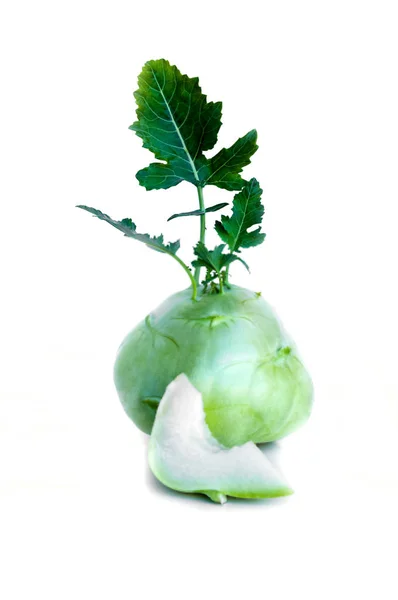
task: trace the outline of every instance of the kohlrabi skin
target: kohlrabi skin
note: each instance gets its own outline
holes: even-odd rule
[[[248,442],[243,445],[227,448],[219,443],[211,434],[206,424],[201,395],[184,374],[180,374],[169,384],[159,405],[148,447],[149,465],[154,475],[167,487],[183,492],[193,492],[205,494],[214,501],[222,504],[226,502],[228,496],[243,498],[268,498],[289,495],[292,491],[282,476],[253,442]]]
[[[258,149],[256,130],[252,129],[227,148],[214,152],[221,123],[222,103],[209,101],[202,91],[197,77],[190,78],[165,59],[147,61],[138,78],[136,121],[130,127],[142,141],[142,146],[154,154],[154,161],[136,173],[137,181],[148,191],[173,188],[183,182],[196,191],[198,204],[194,211],[188,201],[185,212],[171,214],[168,220],[198,219],[198,240],[193,248],[194,260],[189,264],[180,255],[180,240],[166,243],[162,234],[154,236],[137,231],[136,224],[129,218],[117,220],[97,209],[82,205],[78,206],[129,237],[174,260],[188,277],[190,287],[171,296],[155,310],[149,305],[147,317],[126,337],[119,350],[114,369],[115,384],[125,410],[140,429],[155,436],[151,444],[151,465],[162,480],[178,472],[178,463],[185,454],[188,458],[184,463],[190,478],[190,489],[199,490],[206,484],[207,494],[220,502],[226,493],[241,494],[242,473],[237,463],[218,461],[219,456],[243,456],[241,447],[228,454],[226,448],[277,440],[292,432],[309,417],[313,393],[311,380],[303,366],[293,342],[284,330],[276,315],[261,295],[231,283],[230,268],[237,262],[249,269],[241,253],[264,242],[262,191],[257,178],[243,179],[242,172]],[[186,434],[186,420],[192,416],[189,404],[197,401],[198,394],[208,433],[205,452],[207,469],[215,476],[210,484],[195,463],[194,437]],[[179,393],[163,403],[165,416],[160,419],[156,413],[168,386],[182,373],[195,393]],[[234,194],[230,208],[228,202],[206,205],[205,192],[209,185]],[[160,460],[161,440],[179,440],[180,433],[185,436],[182,445],[174,446],[174,467]],[[248,472],[254,472],[259,456],[252,445],[245,456]],[[213,214],[227,207],[227,212],[209,226]],[[208,238],[212,236],[220,241],[210,250]],[[250,484],[244,491],[245,497],[258,488]],[[219,450],[208,454],[208,443]],[[172,419],[165,417],[170,403]],[[134,272],[134,254],[130,271]]]
[[[151,313],[126,337],[119,350],[115,365],[114,375],[116,387],[125,410],[139,428],[147,433],[151,432],[158,405],[168,385],[181,373],[185,373],[197,390],[202,394],[207,423],[213,436],[228,448],[251,440],[256,443],[278,440],[294,430],[306,420],[310,413],[312,401],[312,383],[298,356],[294,345],[271,308],[259,294],[233,285],[224,294],[199,294],[197,301],[192,301],[190,288],[172,296]]]

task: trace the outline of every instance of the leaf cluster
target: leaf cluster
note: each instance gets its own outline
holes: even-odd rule
[[[183,217],[199,216],[201,223],[200,240],[194,248],[195,258],[191,265],[195,268],[195,279],[192,275],[191,270],[177,255],[180,245],[179,241],[164,243],[163,235],[153,236],[137,232],[135,223],[130,219],[115,220],[98,210],[84,205],[78,206],[123,232],[126,236],[142,242],[154,250],[172,256],[184,269],[190,278],[195,298],[201,268],[205,267],[204,291],[210,285],[212,291],[222,292],[228,284],[229,266],[236,261],[241,261],[248,270],[246,262],[240,257],[240,250],[258,245],[263,242],[266,235],[260,231],[264,210],[261,201],[262,191],[258,181],[254,178],[247,182],[241,175],[243,168],[250,163],[251,158],[257,149],[257,131],[251,130],[228,148],[223,148],[209,157],[206,153],[215,147],[221,125],[222,102],[209,102],[200,87],[198,77],[189,78],[165,59],[147,61],[138,78],[138,89],[134,94],[137,105],[137,119],[130,128],[141,138],[144,147],[152,152],[156,160],[136,173],[139,184],[149,190],[170,188],[184,181],[192,184],[198,188],[199,209],[173,214],[168,220]],[[204,243],[205,219],[207,213],[219,211],[227,206],[225,202],[206,207],[203,200],[203,189],[209,185],[236,192],[232,204],[232,214],[223,216],[215,223],[215,230],[223,242],[210,251]]]

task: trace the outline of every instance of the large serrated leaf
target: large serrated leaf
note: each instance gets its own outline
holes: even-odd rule
[[[250,163],[251,156],[255,153],[258,148],[257,141],[257,134],[256,130],[251,130],[246,135],[239,139],[229,148],[221,150],[204,165],[199,170],[199,176],[203,181],[203,185],[213,185],[231,191],[236,191],[241,189],[245,183],[240,174],[244,167]]]
[[[108,223],[120,231],[126,236],[146,244],[149,247],[156,251],[171,255],[175,255],[179,249],[180,245],[179,241],[172,242],[167,244],[164,243],[163,235],[151,237],[150,235],[146,234],[137,233],[135,224],[131,219],[127,218],[120,221],[117,221],[113,219],[106,214],[97,209],[83,205],[76,206],[92,214],[96,217]]]
[[[157,159],[166,161],[166,164],[155,163],[137,173],[137,179],[147,189],[165,189],[184,180],[200,186],[198,171],[202,166],[203,173],[207,173],[207,159],[202,155],[203,151],[211,149],[215,145],[221,122],[221,102],[208,102],[199,85],[198,78],[189,78],[164,59],[147,61],[138,79],[139,87],[134,95],[137,102],[137,121],[130,127],[143,141],[143,146],[153,152]]]
[[[249,231],[250,228],[261,223],[263,216],[264,208],[261,202],[261,198],[262,190],[257,180],[253,178],[246,183],[241,192],[234,196],[232,214],[230,217],[222,215],[221,220],[215,223],[215,228],[222,241],[229,245],[230,252],[239,252],[239,248],[246,248],[258,245],[264,241],[265,233],[260,233],[261,227],[259,227],[253,231]]]

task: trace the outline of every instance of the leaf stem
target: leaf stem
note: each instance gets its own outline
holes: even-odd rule
[[[200,216],[200,240],[204,245],[205,243],[205,233],[206,229],[205,222],[206,216],[205,209],[203,192],[203,188],[202,187],[198,187],[198,194],[200,210],[204,212]]]
[[[206,217],[204,200],[203,191],[203,187],[197,186],[198,197],[199,201],[199,207],[201,211],[204,211],[200,215],[200,242],[205,243],[206,221]],[[199,283],[201,267],[196,267],[194,276],[197,284]]]
[[[218,272],[219,285],[220,289],[220,294],[223,294],[224,292],[224,287],[223,278],[221,272]]]
[[[170,254],[182,267],[187,274],[190,280],[192,288],[192,300],[195,301],[197,300],[197,282],[191,271],[187,265],[175,254]]]

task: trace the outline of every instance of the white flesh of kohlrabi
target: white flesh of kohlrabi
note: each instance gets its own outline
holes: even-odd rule
[[[244,498],[260,498],[290,495],[292,491],[282,476],[253,442],[248,442],[241,446],[226,448],[213,437],[206,423],[202,397],[198,391],[184,374],[180,374],[168,386],[158,408],[149,444],[149,465],[155,476],[166,486],[182,492],[199,492],[207,495],[216,502],[225,503],[227,495]]]

